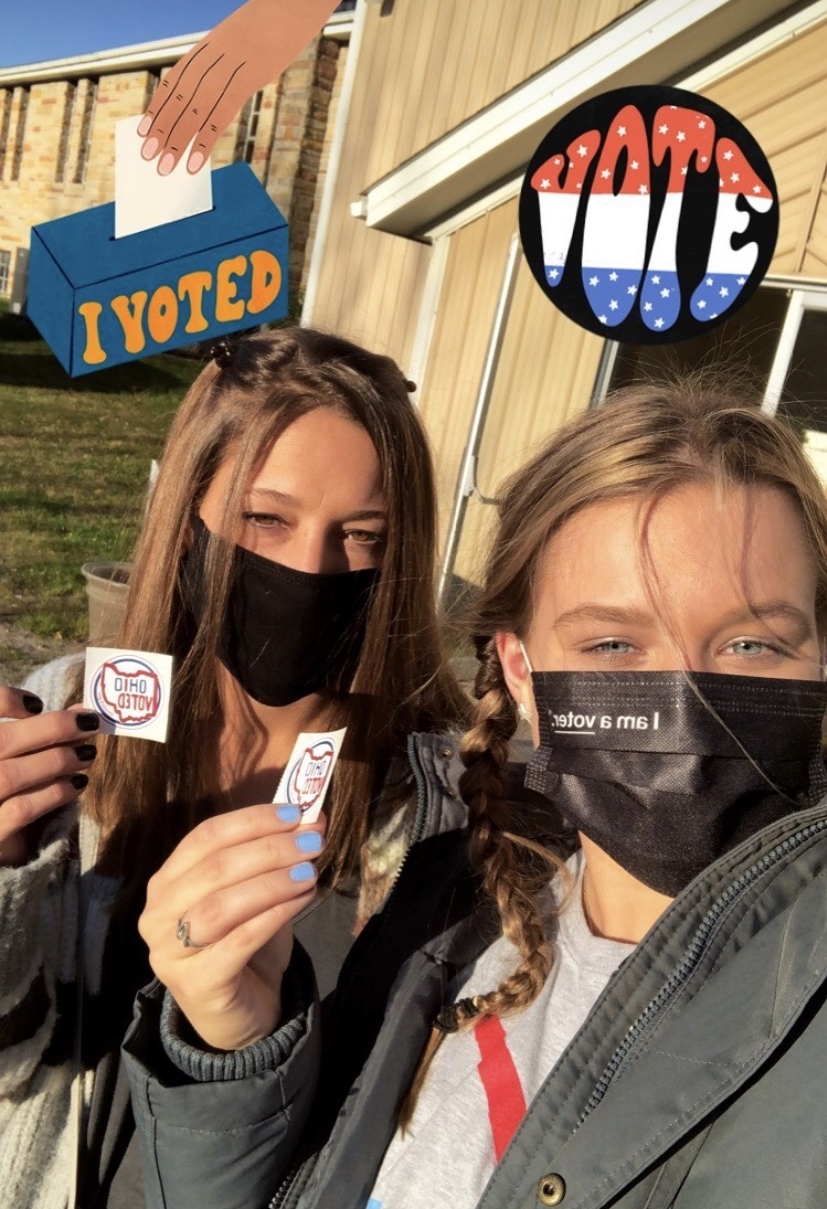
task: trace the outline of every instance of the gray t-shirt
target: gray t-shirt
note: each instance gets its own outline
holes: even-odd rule
[[[446,1037],[434,1059],[405,1137],[396,1132],[383,1161],[367,1209],[430,1209],[449,1202],[453,1209],[474,1209],[494,1169],[496,1159],[486,1094],[479,1072],[480,1050],[473,1029]],[[636,946],[595,936],[590,930],[582,906],[583,855],[579,850],[567,863],[575,884],[567,897],[564,879],[557,877],[547,893],[544,915],[553,945],[553,968],[539,997],[524,1013],[502,1019],[506,1042],[528,1105],[585,1019],[615,969]],[[454,994],[458,998],[491,991],[517,966],[517,949],[502,937],[464,971]]]

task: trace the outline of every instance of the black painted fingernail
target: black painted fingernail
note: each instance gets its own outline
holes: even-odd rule
[[[88,777],[83,774],[75,774],[70,779],[72,786],[79,791],[85,789],[88,784]]]
[[[97,714],[91,712],[87,713],[78,713],[76,716],[76,724],[79,730],[84,731],[94,731],[99,730],[100,720]]]
[[[97,753],[96,747],[92,744],[83,744],[75,747],[75,753],[79,760],[86,762],[91,762],[95,757]]]
[[[40,698],[32,694],[24,693],[22,696],[22,704],[27,711],[32,714],[40,714],[43,710],[43,703]]]

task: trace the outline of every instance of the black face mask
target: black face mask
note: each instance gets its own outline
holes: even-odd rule
[[[541,743],[526,772],[525,785],[546,795],[565,818],[643,884],[673,897],[720,855],[770,823],[815,802],[827,791],[827,776],[820,755],[821,723],[827,701],[827,683],[719,674],[645,673],[531,673]]]
[[[378,568],[335,574],[316,574],[294,570],[235,545],[229,593],[218,653],[220,660],[250,697],[267,706],[285,706],[319,690],[346,691],[356,670],[363,643],[371,597],[379,575]],[[184,598],[197,624],[201,619],[208,593],[205,581],[206,551],[211,534],[199,517],[193,519],[194,542],[182,565]]]

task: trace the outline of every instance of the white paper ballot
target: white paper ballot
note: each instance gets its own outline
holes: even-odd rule
[[[304,732],[300,733],[289,758],[273,799],[277,803],[288,803],[300,806],[302,813],[302,823],[313,823],[320,813],[347,728],[328,732]]]
[[[158,158],[146,162],[141,156],[143,141],[136,132],[142,115],[121,120],[115,124],[115,239],[207,211],[212,209],[211,164],[207,163],[194,175],[187,171],[186,164],[191,146],[186,149],[174,170],[167,176],[161,177],[157,172]]]

